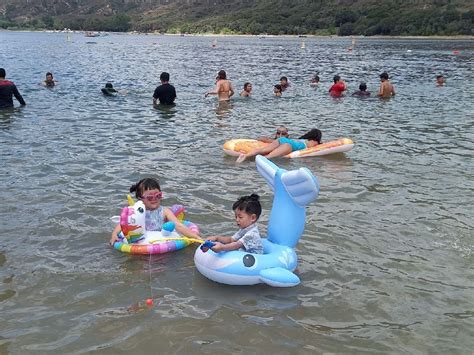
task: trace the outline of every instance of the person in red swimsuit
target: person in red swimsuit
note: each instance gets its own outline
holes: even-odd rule
[[[341,78],[339,75],[335,75],[333,79],[334,81],[334,83],[329,90],[330,95],[333,97],[340,97],[342,96],[344,91],[347,89],[347,85],[346,84]]]

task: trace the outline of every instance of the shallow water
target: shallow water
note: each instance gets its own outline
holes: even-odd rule
[[[473,197],[474,100],[473,67],[474,41],[357,39],[355,51],[347,51],[351,39],[305,38],[306,49],[300,49],[301,38],[218,37],[216,49],[211,47],[213,38],[123,35],[86,38],[81,34],[65,34],[0,32],[0,64],[18,87],[28,106],[0,112],[1,212],[2,242],[0,249],[0,353],[24,354],[35,353],[211,353],[469,353],[474,346]],[[357,143],[353,151],[340,156],[275,161],[286,170],[306,166],[320,179],[321,191],[318,201],[307,208],[307,227],[298,245],[300,286],[280,290],[262,285],[251,287],[230,287],[211,282],[195,271],[192,247],[166,256],[127,256],[109,248],[107,242],[113,225],[109,217],[119,213],[130,185],[146,175],[160,178],[165,195],[164,205],[180,202],[188,206],[188,218],[200,225],[203,235],[234,233],[236,229],[231,206],[238,196],[255,192],[263,196],[262,228],[267,224],[272,195],[251,161],[238,165],[220,150],[224,141],[231,138],[270,135],[278,124],[287,125],[294,137],[315,126],[323,130],[323,140],[349,136]],[[388,70],[398,94],[391,100],[345,98],[333,99],[326,94],[333,75],[341,74],[353,92],[363,80],[374,94],[379,86],[378,74]],[[213,87],[215,75],[223,67],[239,92],[245,81],[252,81],[255,90],[251,100],[234,99],[230,106],[219,106],[214,98],[205,99],[203,93]],[[162,71],[169,71],[178,94],[177,106],[169,109],[152,109],[151,98]],[[287,75],[294,86],[279,99],[272,97],[272,87],[281,75]],[[100,89],[107,80],[127,93],[111,98],[102,96]],[[49,70],[60,84],[51,90],[38,85]],[[309,87],[309,78],[317,70],[323,81],[317,89]],[[441,72],[447,79],[447,87],[435,87],[433,78]],[[148,308],[144,301],[152,296],[156,306]]]

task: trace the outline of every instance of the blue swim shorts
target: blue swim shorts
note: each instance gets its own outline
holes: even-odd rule
[[[278,138],[278,140],[280,144],[284,144],[285,143],[290,144],[293,153],[294,150],[295,151],[305,149],[306,147],[305,143],[298,141],[293,140],[285,137],[280,137],[282,138]]]

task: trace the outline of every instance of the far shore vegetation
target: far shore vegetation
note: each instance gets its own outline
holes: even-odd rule
[[[288,35],[392,36],[474,36],[474,6],[468,2],[454,7],[450,1],[438,0],[440,6],[414,6],[418,2],[382,1],[377,5],[367,6],[368,1],[353,1],[353,6],[342,6],[330,5],[322,6],[323,1],[300,0],[295,2],[289,1],[269,0],[267,1],[256,1],[251,5],[232,8],[222,11],[222,7],[198,6],[176,8],[170,7],[167,12],[161,10],[144,12],[136,7],[130,6],[122,11],[104,15],[98,11],[87,14],[64,14],[56,16],[46,14],[40,15],[20,16],[21,11],[8,5],[5,12],[0,12],[0,29],[61,30],[65,28],[73,30],[125,32],[130,31],[178,34],[184,33],[193,34],[213,33],[215,34]]]

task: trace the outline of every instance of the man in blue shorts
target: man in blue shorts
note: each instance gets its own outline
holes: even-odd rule
[[[168,72],[162,72],[160,76],[161,85],[156,88],[153,95],[153,105],[157,105],[157,100],[159,100],[160,104],[169,105],[173,105],[176,98],[176,93],[175,89],[173,85],[169,84],[169,80],[170,76]]]

